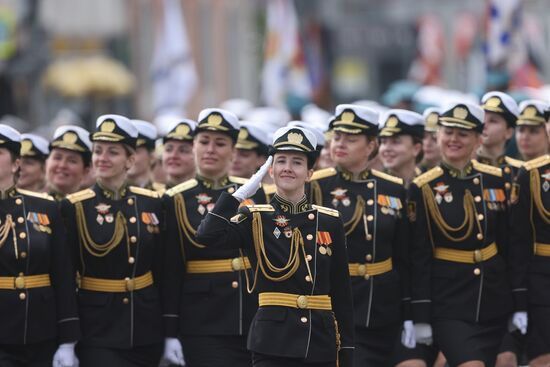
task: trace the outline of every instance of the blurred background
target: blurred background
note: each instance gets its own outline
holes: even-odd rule
[[[442,103],[449,95],[476,98],[489,89],[508,90],[516,99],[537,98],[550,100],[550,45],[550,0],[173,0],[0,0],[0,115],[22,131],[35,130],[50,138],[49,130],[62,123],[79,123],[91,129],[97,115],[115,113],[151,121],[168,114],[195,119],[202,108],[216,106],[230,98],[246,98],[256,106],[273,106],[285,109],[293,116],[299,116],[302,107],[311,102],[330,112],[337,103],[368,100],[390,107],[406,107],[422,112],[425,107]]]

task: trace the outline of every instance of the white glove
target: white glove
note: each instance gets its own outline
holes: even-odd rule
[[[185,362],[181,344],[177,338],[165,338],[164,351],[162,358],[161,366],[166,366],[172,364],[181,366],[185,366]]]
[[[53,364],[52,362],[53,367],[73,367],[78,366],[78,360],[75,354],[74,349],[76,343],[66,343],[60,345],[54,355],[53,360]]]
[[[522,335],[525,335],[527,332],[528,321],[528,317],[527,312],[523,311],[518,311],[520,312],[515,312],[512,317],[512,325],[520,331]]]
[[[416,343],[428,345],[431,345],[433,341],[431,325],[426,323],[419,323],[414,325],[415,339]]]
[[[413,322],[410,320],[406,320],[403,324],[403,329],[401,338],[401,342],[405,347],[410,349],[415,348],[416,345],[415,330]]]
[[[250,197],[254,195],[259,188],[263,178],[267,172],[274,158],[270,155],[266,161],[250,179],[231,195],[241,202]]]

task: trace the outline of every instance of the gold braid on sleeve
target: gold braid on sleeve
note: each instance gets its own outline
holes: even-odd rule
[[[428,185],[424,185],[422,188],[423,199],[425,207],[430,216],[435,223],[437,227],[446,238],[454,242],[460,242],[470,237],[476,223],[480,234],[481,233],[481,229],[473,196],[469,190],[465,190],[464,201],[463,203],[465,215],[463,223],[457,227],[450,226],[444,219],[440,212],[436,201],[432,191]],[[466,229],[466,233],[462,237],[457,237],[453,234],[461,231]],[[430,238],[431,234],[431,226],[430,229]]]
[[[356,203],[354,212],[351,219],[348,222],[344,223],[345,233],[346,236],[350,235],[355,229],[358,224],[361,220],[362,216],[364,212],[365,204],[365,202],[362,196],[358,195],[357,197],[357,201]]]
[[[119,245],[123,238],[126,237],[127,250],[129,250],[129,241],[126,220],[123,214],[119,211],[116,216],[114,233],[110,240],[103,244],[96,243],[92,238],[88,230],[85,213],[81,202],[75,203],[76,215],[76,219],[79,236],[80,241],[89,253],[97,257],[104,257]]]
[[[205,248],[206,246],[199,243],[194,240],[197,231],[193,228],[188,218],[185,204],[185,200],[180,192],[174,197],[175,205],[175,211],[178,224],[178,227],[180,231],[180,235],[183,233],[192,245],[198,248]],[[183,250],[183,244],[182,246],[182,252]]]

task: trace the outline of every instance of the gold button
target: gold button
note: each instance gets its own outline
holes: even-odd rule
[[[372,240],[372,235],[370,234],[369,233],[366,237],[366,238],[368,241]]]
[[[504,172],[508,174],[512,171],[511,170],[510,167],[507,166],[504,168]]]
[[[21,232],[19,235],[19,238],[24,239],[28,236],[27,235],[25,232]]]
[[[129,257],[128,259],[128,263],[133,264],[135,263],[135,258],[133,257]]]
[[[477,185],[481,182],[480,181],[479,178],[476,177],[473,179],[473,183]]]
[[[306,237],[307,240],[312,240],[313,239],[313,235],[312,234],[308,234]]]
[[[358,275],[361,276],[365,275],[366,273],[366,266],[362,264],[360,265],[358,265],[357,270]]]
[[[134,291],[135,289],[135,280],[128,277],[126,279],[125,277],[126,286],[126,290],[130,292]]]
[[[136,243],[137,241],[137,237],[135,236],[131,236],[130,238],[130,242],[132,243]]]
[[[20,301],[21,300],[25,300],[26,298],[26,294],[22,292],[22,293],[19,294]]]
[[[234,287],[234,289],[238,288],[239,285],[237,281],[233,281],[231,285],[233,289]]]
[[[367,261],[371,261],[372,259],[372,255],[371,254],[367,254],[366,257],[365,257]]]
[[[227,189],[228,193],[232,194],[235,190],[233,187],[230,187],[228,190]]]
[[[21,224],[24,223],[24,218],[22,217],[18,217],[17,220],[17,222]]]
[[[307,262],[308,261],[311,261],[312,259],[312,255],[308,254],[306,257]]]
[[[370,279],[370,275],[369,274],[365,274],[364,276],[365,280],[369,280]]]
[[[131,223],[136,223],[136,217],[132,216],[132,218],[131,216],[129,220],[130,222]]]
[[[474,200],[476,200],[474,201],[478,203],[481,202],[481,196],[475,196]]]
[[[307,323],[308,321],[307,317],[301,317],[301,319],[300,319],[302,323]]]
[[[20,257],[24,259],[25,258],[27,257],[27,253],[23,251],[23,252],[20,253]]]
[[[370,181],[367,185],[367,188],[372,189],[374,186],[375,185],[371,182]]]
[[[22,204],[22,200],[19,198],[18,197],[15,201],[16,205],[21,205]]]
[[[478,233],[476,237],[477,237],[478,240],[482,240],[484,238],[482,234],[480,233]]]
[[[313,220],[315,219],[315,215],[312,213],[311,212],[308,216],[308,219]]]
[[[127,200],[128,205],[133,205],[134,203],[134,199],[130,198]]]
[[[482,214],[478,214],[478,218],[480,221],[484,219],[484,215]]]
[[[311,282],[311,277],[308,275],[306,275],[305,278],[306,282]]]
[[[507,183],[506,181],[505,186],[506,189],[510,189],[511,187],[511,185],[508,181]]]
[[[234,271],[238,271],[244,268],[242,259],[240,258],[233,258],[232,261],[231,266],[232,264],[232,268]]]
[[[305,309],[308,305],[308,301],[306,296],[299,296],[296,301],[297,302],[297,306],[301,309]]]
[[[373,199],[368,199],[367,201],[367,205],[372,206],[374,203]]]
[[[479,268],[475,268],[474,270],[474,274],[477,276],[481,274],[481,270]]]
[[[367,221],[373,221],[374,218],[373,215],[368,215],[367,217]]]
[[[25,279],[22,273],[20,273],[20,276],[16,277],[15,280],[15,285],[16,289],[24,289],[25,287]]]
[[[123,297],[123,302],[124,304],[128,304],[129,302],[129,300],[126,296],[124,299]]]
[[[479,250],[475,250],[474,253],[474,261],[478,263],[482,261],[483,261],[483,257],[481,251]]]

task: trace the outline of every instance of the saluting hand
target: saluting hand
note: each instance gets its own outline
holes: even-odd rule
[[[267,172],[273,160],[273,156],[269,156],[266,161],[250,179],[232,194],[235,198],[241,202],[250,197],[254,195],[259,188],[263,178]]]

